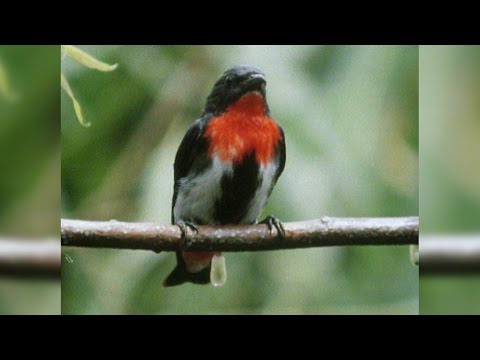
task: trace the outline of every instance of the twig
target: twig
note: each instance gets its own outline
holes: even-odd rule
[[[25,240],[4,240],[0,239],[0,276],[35,278],[60,278],[61,268],[61,248],[58,240],[39,241]]]
[[[179,227],[172,225],[160,225],[144,223],[127,223],[114,221],[106,222],[97,222],[73,220],[61,220],[61,240],[63,246],[127,249],[135,249],[152,250],[157,252],[185,250],[194,251],[251,251],[285,249],[332,246],[363,245],[402,245],[418,243],[418,217],[390,218],[331,218],[325,217],[321,219],[299,222],[284,223],[285,238],[279,239],[274,229],[271,234],[266,225],[236,226],[215,227],[211,226],[198,226],[198,233],[189,233],[187,241],[182,239]]]
[[[451,274],[480,274],[480,236],[467,236],[469,235],[451,236],[422,236],[420,246],[420,275],[429,275],[440,274],[444,275]]]

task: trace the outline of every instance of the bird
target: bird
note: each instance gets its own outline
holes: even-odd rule
[[[260,222],[258,220],[277,181],[284,170],[286,162],[286,144],[284,131],[278,123],[271,117],[266,95],[266,74],[256,67],[249,65],[237,65],[224,72],[216,82],[207,98],[203,113],[188,129],[181,142],[176,154],[174,164],[174,190],[171,209],[172,223],[179,226],[183,237],[187,237],[187,227],[195,232],[200,225],[266,224],[272,233],[274,227],[279,237],[284,235],[283,225],[277,217],[270,215]],[[225,260],[221,252],[199,252],[177,251],[176,255],[177,265],[164,281],[163,286],[170,287],[185,283],[223,285],[226,280]]]

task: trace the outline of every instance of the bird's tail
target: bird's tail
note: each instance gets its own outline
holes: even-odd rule
[[[177,252],[176,255],[177,260],[177,264],[173,271],[169,275],[165,280],[163,284],[166,287],[170,287],[180,285],[184,283],[189,282],[196,284],[201,284],[203,285],[210,284],[210,266],[196,273],[192,273],[187,271],[186,265],[181,253],[182,252]]]
[[[225,259],[222,253],[211,253],[207,252],[201,253],[177,252],[176,255],[177,261],[177,265],[166,279],[163,284],[166,287],[176,286],[188,282],[205,285],[210,283],[216,287],[225,285],[226,279],[226,270]],[[188,271],[184,256],[189,262],[190,271],[192,264],[197,266],[200,265],[201,270],[197,272]],[[203,258],[203,262],[198,262],[198,260]]]

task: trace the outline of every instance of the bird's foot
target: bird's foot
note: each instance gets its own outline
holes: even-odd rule
[[[179,228],[181,232],[181,236],[184,241],[185,245],[187,248],[191,245],[192,241],[191,236],[187,230],[190,229],[190,231],[196,233],[194,234],[198,234],[198,230],[197,226],[193,223],[189,221],[181,221],[183,220],[176,222],[176,224]]]
[[[259,222],[259,224],[266,224],[269,230],[271,234],[274,227],[277,231],[277,236],[282,240],[285,236],[285,231],[282,223],[279,219],[272,215],[268,215],[263,221]]]

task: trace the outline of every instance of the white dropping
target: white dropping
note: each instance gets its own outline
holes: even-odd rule
[[[216,287],[222,286],[225,284],[227,276],[226,271],[226,264],[224,254],[218,253],[213,256],[211,263],[210,281],[212,285]]]

